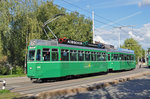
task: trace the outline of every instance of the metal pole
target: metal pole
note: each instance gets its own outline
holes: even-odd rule
[[[119,43],[118,47],[120,48],[120,31],[119,34]],[[121,30],[121,27],[120,28]]]
[[[93,43],[95,43],[94,38],[95,38],[94,29],[94,11],[92,11],[92,15],[93,21]]]
[[[27,67],[26,61],[27,59],[27,32],[26,35],[26,46],[25,55],[24,68],[24,73],[27,73],[26,67]],[[11,72],[12,74],[12,71]]]
[[[132,27],[133,29],[134,25],[129,25],[127,26],[113,27],[115,28],[119,28],[120,30],[124,27]],[[120,38],[120,33],[119,31],[118,38],[118,48],[120,48],[120,40],[121,36]]]
[[[50,40],[50,38],[47,33],[45,29],[44,30],[44,31],[49,40]]]
[[[58,39],[51,29],[50,29],[48,25],[47,27],[49,30],[53,35],[56,39]]]

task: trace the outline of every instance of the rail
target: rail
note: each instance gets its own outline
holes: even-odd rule
[[[6,81],[4,80],[0,80],[0,82],[4,82],[3,83],[2,89],[4,90],[6,86]]]

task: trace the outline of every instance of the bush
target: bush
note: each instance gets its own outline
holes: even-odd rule
[[[11,64],[8,64],[7,58],[5,55],[0,61],[0,75],[7,75],[11,74],[10,65]],[[14,66],[12,70],[12,74],[18,74],[19,75],[24,74],[24,70],[23,67],[19,66]]]
[[[0,63],[0,75],[6,75],[10,74],[10,70],[8,66],[6,65],[1,65]]]
[[[21,66],[17,66],[13,68],[13,74],[18,74],[19,75],[24,74],[24,70]]]
[[[6,75],[10,74],[10,69],[7,61],[7,57],[5,55],[0,61],[0,75]]]

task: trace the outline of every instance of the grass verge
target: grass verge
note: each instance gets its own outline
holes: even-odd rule
[[[10,92],[9,90],[0,90],[0,99],[13,99],[21,97],[21,95],[17,93]]]
[[[0,75],[0,78],[5,78],[18,77],[22,77],[26,76],[26,74],[16,75],[18,74],[14,75]]]

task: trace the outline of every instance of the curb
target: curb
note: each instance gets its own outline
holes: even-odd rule
[[[109,86],[116,84],[120,84],[119,83],[135,79],[143,76],[150,75],[150,72],[142,72],[144,73],[133,74],[126,76],[116,78],[109,80],[105,80],[92,83],[87,83],[89,84],[82,85],[71,87],[64,88],[60,89],[52,90],[53,91],[44,92],[40,93],[35,96],[35,99],[49,99],[54,97],[55,96],[65,95],[69,94],[73,94],[85,92],[90,91],[97,89],[103,88]]]

